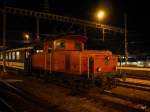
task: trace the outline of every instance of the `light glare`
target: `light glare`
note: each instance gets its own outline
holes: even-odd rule
[[[100,20],[101,19],[103,18],[105,14],[104,11],[99,11],[97,16]]]

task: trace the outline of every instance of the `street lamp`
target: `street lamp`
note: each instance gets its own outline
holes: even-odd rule
[[[99,22],[103,19],[105,19],[103,18],[107,15],[106,14],[103,10],[99,10],[97,14],[97,17]],[[105,31],[104,33],[104,28],[102,28],[103,41],[104,43],[104,35]]]
[[[105,17],[105,12],[102,10],[100,10],[97,14],[98,19],[101,20]]]
[[[124,45],[125,49],[124,47],[125,51],[125,66],[127,66],[128,58],[128,49],[127,36],[127,16],[128,15],[124,14],[124,41],[125,47]],[[124,80],[122,81],[126,81],[126,73],[127,72],[123,73],[122,79]]]
[[[29,43],[31,38],[30,37],[30,33],[28,32],[23,32],[23,39],[24,43]]]
[[[29,34],[25,34],[24,36],[26,40],[29,40],[30,37]]]

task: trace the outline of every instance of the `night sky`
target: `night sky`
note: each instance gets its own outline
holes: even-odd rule
[[[137,49],[142,52],[150,52],[150,41],[149,30],[150,20],[149,22],[150,17],[149,8],[149,4],[144,1],[136,0],[49,0],[49,12],[55,14],[66,16],[73,17],[86,20],[97,21],[95,18],[95,13],[98,9],[102,9],[106,10],[107,14],[107,18],[101,22],[104,24],[106,24],[114,26],[123,27],[124,21],[124,20],[123,16],[125,12],[127,15],[128,36],[128,42],[129,48],[131,48],[137,50]],[[8,6],[35,10],[40,11],[44,11],[44,0],[0,0],[1,7],[4,3]]]

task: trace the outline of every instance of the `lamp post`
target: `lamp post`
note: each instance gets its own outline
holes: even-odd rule
[[[124,45],[125,49],[124,47],[125,51],[125,66],[127,66],[128,58],[128,48],[127,50],[128,45],[127,40],[127,16],[128,15],[124,14],[124,30],[125,28],[124,33],[124,41],[125,47]],[[125,81],[126,81],[126,72],[125,72],[122,77],[122,80]]]
[[[3,11],[3,72],[6,72],[6,66],[5,59],[6,57],[5,58],[6,54],[5,52],[6,46],[6,14],[4,9]]]
[[[125,41],[124,39],[125,45],[125,65],[127,65],[128,57],[128,50],[127,46],[128,48],[127,37],[127,16],[128,15],[124,14],[124,25],[125,31],[124,32],[125,36],[124,34],[125,38]]]
[[[104,20],[105,14],[106,13],[102,10],[100,10],[99,12],[98,10],[97,17],[99,21],[100,22],[103,18]],[[104,28],[102,28],[102,32],[103,38],[102,39],[104,43],[104,32],[105,34]]]
[[[35,39],[40,40],[39,34],[40,26],[39,28],[40,22],[40,18],[37,17],[36,20],[36,34],[37,38]]]

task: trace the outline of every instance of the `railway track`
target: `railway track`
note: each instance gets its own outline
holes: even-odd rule
[[[133,103],[137,105],[138,104],[144,105],[145,106],[150,107],[150,101],[147,100],[134,97],[126,96],[128,95],[123,95],[111,92],[107,91],[104,91],[103,94],[108,95],[113,97],[122,99],[127,101],[131,101]]]
[[[130,82],[119,81],[117,85],[118,86],[122,86],[123,87],[135,89],[145,91],[150,91],[150,85],[142,84],[138,83]]]
[[[0,96],[0,112],[16,112],[14,108],[6,101],[2,98]]]
[[[145,105],[140,103],[141,104],[133,103],[131,100],[123,98],[126,96],[120,96],[119,98],[119,96],[112,93],[106,92],[104,92],[104,94],[93,96],[95,95],[89,96],[88,97],[89,100],[93,100],[97,103],[101,103],[99,104],[106,106],[107,104],[108,108],[113,108],[122,112],[147,112],[149,111]]]
[[[2,80],[0,80],[0,89],[1,89],[0,93],[1,95],[0,104],[4,106],[2,107],[6,107],[3,109],[3,108],[1,109],[1,105],[0,108],[0,110],[4,110],[5,109],[7,109],[8,112],[13,112],[24,111],[39,112],[39,111],[42,112],[52,111],[57,112],[57,109],[56,109],[47,103],[47,102],[40,100],[35,96],[34,96],[26,91],[24,91],[24,90],[6,82]],[[58,111],[62,112],[59,110],[58,110]]]
[[[92,95],[87,94],[87,91],[83,91],[81,90],[80,92],[80,89],[77,93],[75,90],[75,95],[74,93],[72,94],[71,92],[71,95],[74,95],[86,97],[86,98],[95,102],[99,104],[106,105],[111,108],[113,108],[119,110],[123,112],[148,112],[147,110],[149,109],[150,105],[150,101],[149,101],[142,99],[131,97],[124,95],[114,93],[107,91],[104,90],[103,92],[99,93],[99,95],[98,96]],[[52,83],[58,85],[56,86],[61,86],[68,89],[71,89],[71,87],[58,83],[54,82],[56,83]],[[81,92],[85,92],[86,93],[81,93]],[[109,97],[109,99],[107,98],[105,97]],[[123,103],[119,102],[122,101]],[[92,90],[93,89],[89,90],[92,91]],[[98,92],[100,91],[95,91]],[[72,90],[71,91],[72,93]]]
[[[98,96],[96,95],[92,95],[92,96],[87,94],[87,95],[84,94],[84,96],[82,96],[90,100],[94,101],[98,104],[106,105],[111,108],[114,108],[121,111],[122,112],[132,111],[133,112],[148,112],[149,110],[150,105],[150,101],[145,100],[143,99],[135,98],[124,95],[122,95],[110,92],[111,91],[104,91],[104,92],[99,94]],[[16,93],[20,96],[32,102],[33,103],[36,103],[36,106],[42,107],[45,105],[41,104],[38,104],[36,99],[35,97],[33,101],[32,101],[33,97],[28,92],[23,90],[20,88],[18,88],[11,84],[9,84],[5,82],[1,83],[4,85],[8,85],[12,90],[12,91],[16,91],[14,92]],[[58,83],[57,84],[54,80],[55,83],[51,83],[56,85],[59,86],[63,86],[63,87],[71,90],[72,92],[71,88],[65,85]],[[76,94],[78,95],[80,95],[78,96],[83,95],[83,94]],[[142,86],[144,85],[140,85],[138,86]],[[45,107],[47,105],[46,103]],[[5,89],[7,89],[6,87]],[[121,103],[122,102],[124,103]]]
[[[149,80],[150,82],[150,75],[141,75],[137,74],[139,75],[133,74],[135,75],[131,74],[126,74],[127,79],[128,78],[132,78],[145,80]]]

